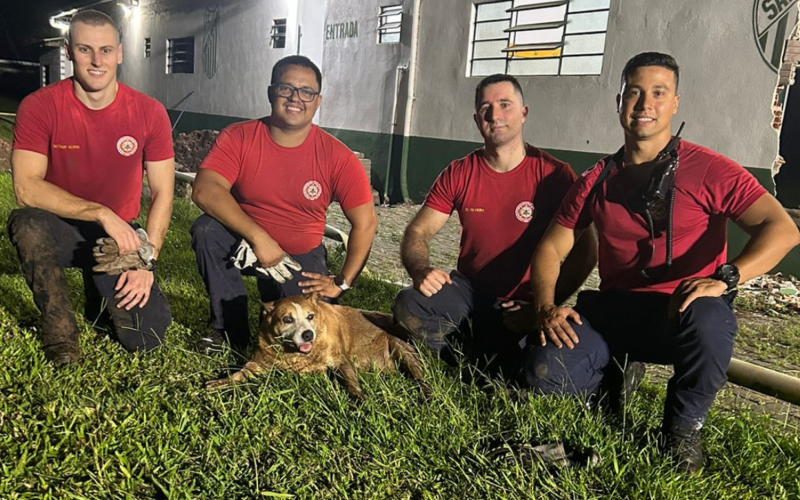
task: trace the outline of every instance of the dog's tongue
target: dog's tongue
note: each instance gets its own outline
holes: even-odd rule
[[[307,353],[311,351],[312,347],[312,343],[308,342],[310,343],[303,343],[298,346],[299,350],[304,353]]]

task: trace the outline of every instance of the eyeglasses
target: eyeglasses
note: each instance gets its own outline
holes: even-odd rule
[[[289,99],[296,91],[300,100],[304,102],[312,102],[320,93],[320,92],[307,88],[298,88],[285,84],[277,84],[269,86],[277,96]]]

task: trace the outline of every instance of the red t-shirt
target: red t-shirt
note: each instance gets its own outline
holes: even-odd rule
[[[72,79],[66,79],[41,89],[25,98],[18,109],[14,134],[13,148],[35,152],[47,156],[49,161],[45,180],[80,198],[106,206],[127,222],[135,219],[139,214],[144,165],[146,161],[162,161],[174,157],[170,124],[166,111],[158,101],[119,82],[117,97],[109,106],[100,110],[91,110],[75,96]]]
[[[326,210],[335,198],[344,210],[373,202],[371,188],[363,167],[352,151],[335,138],[315,125],[302,145],[294,148],[286,148],[274,143],[264,120],[251,120],[231,125],[222,131],[200,168],[209,169],[221,175],[232,184],[231,193],[246,214],[250,217],[288,253],[294,255],[305,254],[320,245],[324,232]]]
[[[499,173],[491,169],[482,156],[482,150],[478,150],[459,160],[454,161],[439,175],[427,196],[424,205],[448,215],[457,209],[462,229],[457,269],[473,281],[475,290],[485,291],[502,300],[516,299],[531,300],[530,263],[532,255],[544,232],[576,177],[569,165],[530,145],[526,145],[526,157],[515,169],[506,173]]]
[[[673,265],[666,269],[666,230],[656,235],[654,255],[648,268],[651,279],[644,278],[640,272],[650,254],[650,234],[643,218],[628,211],[621,201],[623,186],[617,176],[620,171],[618,167],[611,171],[590,201],[586,203],[587,196],[609,158],[603,159],[577,181],[565,199],[556,218],[557,223],[569,229],[583,229],[595,222],[599,237],[599,268],[602,290],[654,291],[671,294],[684,278],[711,276],[717,267],[726,262],[727,237],[726,233],[727,219],[737,220],[766,190],[742,166],[711,150],[682,140],[678,148],[679,164],[675,174],[675,194],[673,224]]]

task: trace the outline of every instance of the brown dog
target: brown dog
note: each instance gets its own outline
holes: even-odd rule
[[[302,373],[322,372],[330,368],[339,372],[349,393],[355,398],[365,399],[354,369],[372,369],[391,372],[395,370],[395,361],[419,383],[426,393],[427,387],[422,380],[422,373],[416,353],[410,345],[380,328],[375,324],[388,328],[392,321],[391,315],[357,310],[349,307],[327,304],[316,293],[309,296],[297,296],[284,298],[272,303],[264,304],[264,313],[259,330],[258,345],[253,358],[239,371],[227,378],[206,382],[207,390],[234,384],[274,367]]]

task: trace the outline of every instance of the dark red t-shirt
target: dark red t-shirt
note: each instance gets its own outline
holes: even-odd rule
[[[666,231],[660,231],[655,240],[655,251],[649,267],[651,280],[639,274],[650,254],[650,234],[643,218],[630,212],[622,202],[623,185],[618,176],[620,169],[614,168],[587,204],[587,196],[609,158],[600,161],[576,182],[565,199],[555,220],[568,229],[583,229],[595,222],[599,237],[599,268],[602,290],[650,291],[672,293],[683,279],[708,276],[720,265],[726,262],[727,237],[726,230],[728,218],[736,220],[766,191],[751,174],[740,165],[725,157],[704,147],[682,140],[678,148],[679,165],[675,175],[675,196],[673,222],[673,265],[666,269]]]
[[[24,99],[18,110],[14,134],[13,148],[35,152],[47,156],[49,162],[45,180],[80,198],[106,206],[128,222],[139,215],[144,163],[167,160],[174,156],[170,124],[166,111],[158,101],[121,83],[115,100],[103,110],[91,110],[75,96],[72,79],[66,79],[36,91]]]
[[[476,290],[488,293],[499,299],[531,300],[530,263],[532,255],[544,232],[576,177],[569,165],[528,144],[525,158],[519,166],[507,173],[498,173],[489,167],[479,150],[451,163],[438,177],[425,200],[425,206],[449,215],[454,209],[458,212],[462,230],[457,269],[471,279]]]
[[[315,125],[302,145],[294,148],[286,148],[274,143],[263,120],[251,120],[231,125],[222,131],[200,168],[209,169],[223,176],[232,185],[231,192],[245,213],[250,217],[288,253],[294,255],[305,254],[320,245],[324,232],[326,211],[332,201],[336,199],[344,210],[372,202],[371,188],[363,167],[352,151],[335,138]]]

